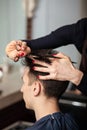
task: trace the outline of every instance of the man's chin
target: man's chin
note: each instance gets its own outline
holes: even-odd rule
[[[28,105],[30,104],[25,104],[26,109],[31,109],[32,111],[32,108]]]
[[[29,106],[30,105],[25,104],[26,109],[30,109]]]

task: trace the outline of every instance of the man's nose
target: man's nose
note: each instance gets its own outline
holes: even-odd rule
[[[20,90],[23,94],[23,85]]]

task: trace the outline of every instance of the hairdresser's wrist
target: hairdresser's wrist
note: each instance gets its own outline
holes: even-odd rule
[[[81,70],[76,69],[73,71],[72,78],[70,81],[77,86],[79,85],[81,81],[83,76],[83,72],[79,71]]]

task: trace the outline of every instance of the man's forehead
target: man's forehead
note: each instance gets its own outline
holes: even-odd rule
[[[25,67],[24,70],[23,75],[21,76],[23,76],[29,73],[30,71],[29,67]]]

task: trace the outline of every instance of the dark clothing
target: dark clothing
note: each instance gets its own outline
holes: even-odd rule
[[[83,18],[85,19],[80,20],[76,23],[69,25],[68,25],[61,27],[54,31],[50,34],[44,37],[29,41],[30,40],[24,40],[28,42],[27,43],[31,48],[32,49],[42,49],[51,48],[55,48],[61,46],[70,44],[74,44],[80,53],[81,51],[82,53],[82,49],[83,43],[86,37],[87,33],[87,18]]]
[[[82,50],[86,39],[87,33],[87,18],[84,18],[80,20],[76,23],[68,25],[61,27],[54,31],[50,34],[41,38],[39,38],[34,40],[28,41],[30,40],[23,40],[28,43],[27,44],[32,50],[37,49],[41,49],[56,48],[61,46],[70,44],[74,44],[78,51],[82,54],[83,51]],[[78,89],[82,91],[86,96],[87,94],[87,71],[83,71],[84,73],[84,75],[81,83],[79,84]],[[87,62],[84,62],[86,66],[87,66]],[[87,54],[87,49],[85,49],[86,51]],[[86,57],[85,59],[87,59]]]
[[[32,126],[26,129],[27,130],[78,130],[78,126],[77,125],[73,119],[70,115],[61,113],[62,112],[59,112],[55,113],[51,114],[53,115],[48,115],[44,117],[39,120]]]

